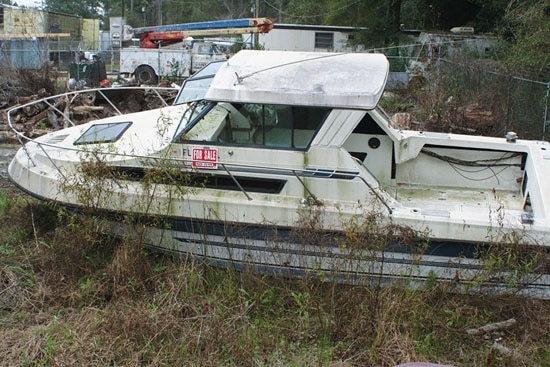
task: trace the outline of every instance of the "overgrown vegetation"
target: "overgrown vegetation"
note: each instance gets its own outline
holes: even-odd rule
[[[395,287],[346,286],[307,280],[287,280],[217,269],[206,265],[146,252],[139,243],[128,240],[117,240],[104,234],[93,217],[70,215],[54,207],[3,190],[0,194],[0,219],[4,223],[0,238],[2,282],[0,286],[1,341],[0,358],[4,365],[31,366],[85,365],[164,366],[180,365],[269,366],[392,366],[409,361],[428,361],[460,366],[546,366],[550,364],[550,335],[547,327],[550,323],[550,302],[510,297],[468,296],[447,292],[444,285],[433,282],[418,290]],[[476,335],[468,334],[469,329],[512,318],[518,322],[514,327]]]

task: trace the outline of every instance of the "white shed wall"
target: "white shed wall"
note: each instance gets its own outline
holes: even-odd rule
[[[311,52],[316,51],[353,52],[352,48],[347,46],[348,37],[349,33],[326,30],[311,30],[289,29],[279,29],[275,28],[267,34],[259,35],[259,44],[266,50],[289,51],[300,51]],[[330,49],[315,47],[315,33],[332,33],[334,38],[333,47]],[[253,40],[253,37],[249,35],[243,35],[244,42],[251,48]]]

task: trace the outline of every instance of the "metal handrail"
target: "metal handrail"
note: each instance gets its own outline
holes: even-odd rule
[[[37,144],[51,163],[52,163],[58,172],[63,176],[63,174],[52,159],[47,153],[44,148],[46,146],[54,147],[57,145],[49,143],[37,142],[34,138],[28,137],[25,133],[18,130],[13,119],[14,114],[24,108],[42,103],[45,104],[54,111],[58,113],[63,119],[63,127],[67,123],[73,126],[77,125],[65,111],[61,111],[53,101],[58,101],[66,99],[70,105],[78,95],[93,93],[99,93],[105,100],[115,111],[117,115],[124,115],[110,99],[105,92],[109,90],[145,90],[154,92],[164,106],[169,106],[165,98],[159,93],[160,90],[165,91],[171,91],[176,92],[179,88],[171,87],[118,87],[116,88],[93,88],[67,92],[42,98],[20,105],[14,106],[7,111],[7,117],[8,125],[15,134],[19,143],[24,147],[27,142],[33,142]],[[83,150],[78,148],[71,149],[66,147],[63,149],[78,151]],[[35,165],[28,153],[25,148],[29,160]]]
[[[22,132],[18,130],[13,119],[13,114],[18,111],[26,107],[42,103],[46,104],[63,117],[64,121],[74,126],[77,125],[64,112],[60,110],[53,104],[49,101],[72,97],[73,101],[77,95],[92,93],[98,93],[114,108],[118,115],[122,115],[123,114],[109,98],[105,93],[107,90],[142,90],[153,91],[157,96],[164,106],[169,106],[166,100],[158,91],[162,90],[175,92],[179,89],[172,87],[148,87],[116,87],[105,89],[107,88],[93,88],[75,91],[71,91],[38,99],[21,105],[18,105],[8,109],[7,114],[8,125],[13,132],[24,141],[33,141],[34,139],[27,136]]]

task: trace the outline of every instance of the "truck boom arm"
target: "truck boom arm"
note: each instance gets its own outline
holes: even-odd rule
[[[268,18],[249,18],[243,19],[190,23],[171,25],[147,27],[138,28],[134,29],[134,35],[139,36],[141,48],[155,48],[164,47],[181,41],[191,36],[214,36],[234,34],[259,33],[268,33],[273,27],[273,21]]]

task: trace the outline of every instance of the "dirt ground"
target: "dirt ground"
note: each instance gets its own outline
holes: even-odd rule
[[[13,188],[13,184],[9,180],[7,171],[9,163],[13,157],[15,153],[19,147],[18,145],[8,144],[0,144],[0,188]]]

